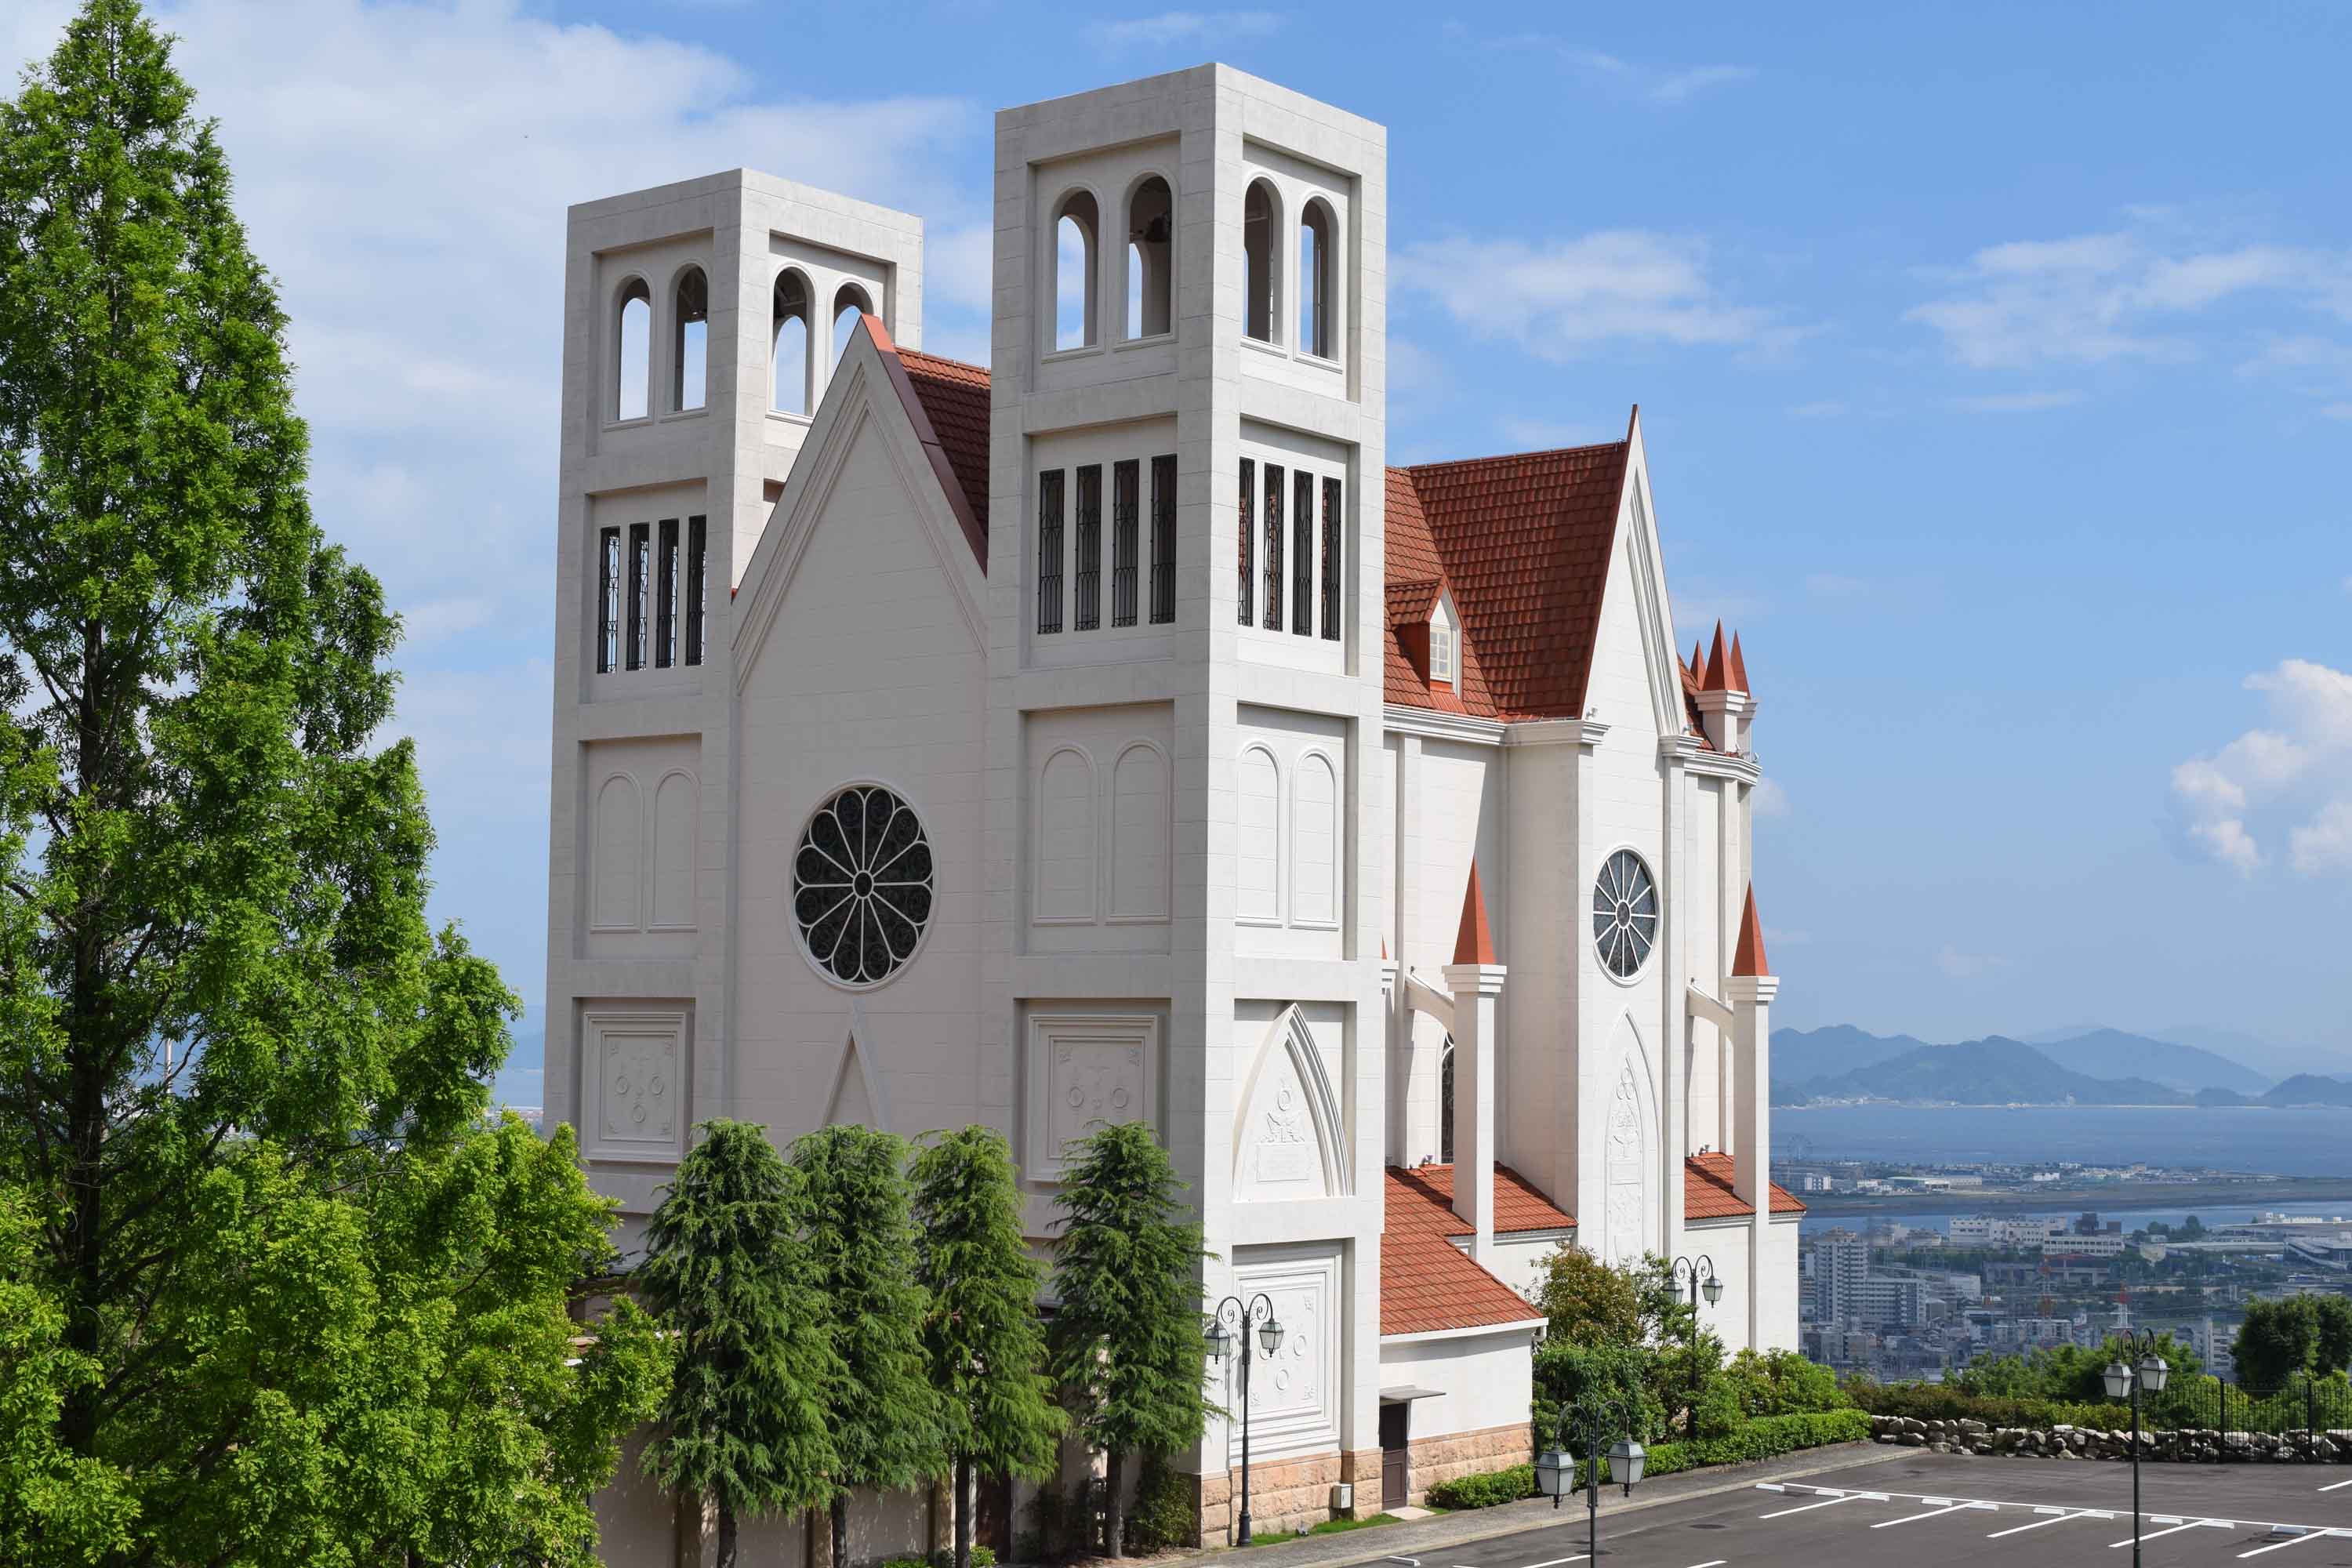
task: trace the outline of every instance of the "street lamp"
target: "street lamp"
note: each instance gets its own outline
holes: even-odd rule
[[[1604,1430],[1618,1433],[1604,1456],[1611,1461],[1612,1478],[1622,1485],[1626,1496],[1642,1477],[1646,1457],[1643,1445],[1631,1435],[1634,1421],[1633,1406],[1619,1395],[1591,1392],[1560,1410],[1554,1446],[1538,1454],[1535,1467],[1539,1493],[1552,1498],[1556,1510],[1566,1493],[1573,1489],[1574,1447],[1584,1448],[1588,1501],[1588,1559],[1598,1562],[1597,1522],[1600,1459],[1604,1457],[1601,1447]]]
[[[1221,1363],[1234,1352],[1237,1339],[1241,1353],[1242,1463],[1238,1545],[1251,1545],[1252,1532],[1249,1497],[1250,1466],[1250,1418],[1249,1397],[1252,1364],[1258,1357],[1251,1353],[1250,1340],[1253,1328],[1264,1357],[1270,1360],[1280,1348],[1286,1334],[1269,1297],[1261,1292],[1245,1303],[1239,1295],[1225,1298],[1212,1315],[1205,1334],[1207,1351]]]
[[[1707,1305],[1714,1306],[1720,1300],[1724,1287],[1708,1255],[1702,1254],[1695,1260],[1687,1257],[1678,1257],[1673,1261],[1671,1277],[1678,1288],[1686,1281],[1690,1294],[1691,1317],[1690,1347],[1695,1353],[1698,1326],[1697,1309],[1702,1291]],[[1694,1356],[1690,1401],[1685,1420],[1685,1436],[1696,1438],[1696,1402],[1699,1393],[1698,1373]]]
[[[2111,1399],[2129,1399],[2132,1418],[2133,1537],[2133,1568],[2139,1568],[2141,1546],[2141,1479],[2140,1474],[2141,1394],[2161,1394],[2168,1381],[2168,1367],[2158,1352],[2159,1337],[2153,1329],[2127,1332],[2121,1337],[2126,1355],[2137,1363],[2136,1368],[2121,1359],[2110,1363],[2102,1372],[2105,1391]]]

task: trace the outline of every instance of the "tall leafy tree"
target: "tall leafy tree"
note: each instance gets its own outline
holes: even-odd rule
[[[920,1334],[927,1301],[915,1272],[916,1249],[904,1140],[861,1125],[835,1125],[805,1135],[793,1144],[793,1163],[805,1182],[808,1243],[830,1321],[840,1372],[826,1394],[827,1417],[836,1458],[830,1520],[835,1568],[848,1563],[847,1499],[855,1489],[902,1489],[937,1475],[941,1467],[940,1399],[930,1384]]]
[[[0,1180],[29,1226],[12,1284],[39,1304],[22,1320],[48,1387],[20,1408],[46,1425],[48,1465],[102,1525],[97,1562],[588,1562],[595,1535],[586,1500],[654,1394],[663,1352],[642,1313],[622,1310],[575,1358],[565,1289],[609,1255],[610,1207],[585,1188],[571,1141],[486,1122],[488,1074],[505,1055],[515,999],[455,932],[427,927],[424,867],[433,841],[409,745],[373,743],[394,701],[396,625],[373,578],[325,544],[305,497],[307,433],[293,412],[283,313],[232,209],[229,168],[161,36],[131,0],[88,0],[50,57],[0,109]],[[0,1497],[25,1485],[21,1443],[0,1443]],[[47,1531],[29,1561],[89,1561]]]
[[[840,1376],[813,1259],[803,1239],[803,1184],[758,1125],[720,1120],[700,1127],[701,1140],[687,1155],[647,1226],[646,1261],[636,1276],[651,1303],[679,1340],[677,1359],[661,1413],[663,1431],[646,1451],[647,1465],[667,1485],[713,1500],[718,1519],[718,1568],[735,1568],[740,1517],[810,1508],[826,1500],[837,1458],[827,1427],[826,1394]]]
[[[1065,1210],[1053,1274],[1058,1304],[1050,1336],[1050,1369],[1088,1443],[1107,1456],[1107,1554],[1123,1554],[1123,1469],[1129,1455],[1173,1452],[1200,1439],[1208,1415],[1200,1271],[1205,1254],[1199,1223],[1186,1216],[1176,1171],[1147,1124],[1108,1125],[1070,1145],[1065,1156],[1061,1196]]]
[[[1052,1401],[1052,1383],[1044,1375],[1045,1341],[1037,1309],[1042,1272],[1025,1250],[1015,1166],[1004,1137],[992,1128],[975,1125],[940,1137],[918,1153],[912,1171],[918,1279],[929,1296],[921,1333],[932,1385],[940,1395],[942,1440],[954,1463],[955,1568],[971,1568],[972,1482],[975,1472],[1044,1479],[1051,1474],[1064,1416]]]

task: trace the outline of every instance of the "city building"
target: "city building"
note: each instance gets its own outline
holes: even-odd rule
[[[1811,1253],[1815,1288],[1817,1321],[1825,1325],[1853,1327],[1860,1323],[1860,1289],[1869,1273],[1870,1245],[1866,1237],[1840,1226],[1822,1234],[1813,1240]]]
[[[833,1121],[905,1132],[984,1121],[1013,1140],[1043,1247],[1066,1142],[1105,1121],[1147,1121],[1170,1148],[1206,1229],[1203,1301],[1265,1293],[1286,1329],[1279,1369],[1249,1387],[1255,1516],[1268,1531],[1419,1499],[1435,1479],[1528,1458],[1532,1310],[1517,1289],[1563,1238],[1610,1259],[1706,1251],[1726,1287],[1701,1319],[1732,1348],[1796,1344],[1797,1199],[1769,1183],[1769,974],[1749,879],[1756,703],[1738,637],[1677,657],[1643,431],[1572,449],[1391,468],[1386,463],[1386,131],[1380,125],[1221,66],[1207,66],[1004,111],[996,119],[992,363],[971,366],[923,353],[924,229],[912,216],[742,170],[574,206],[568,235],[551,783],[546,1115],[576,1127],[594,1184],[620,1201],[632,1242],[701,1120],[757,1121],[781,1142]],[[599,1501],[613,1562],[662,1561],[696,1530],[630,1465]],[[940,1538],[940,1501],[860,1497],[852,1508],[858,1559],[927,1552]],[[1176,1465],[1192,1481],[1206,1540],[1228,1539],[1240,1428],[1221,1419]],[[811,1563],[798,1521],[751,1527],[760,1561]],[[992,1491],[980,1511],[997,1529],[1016,1500]]]

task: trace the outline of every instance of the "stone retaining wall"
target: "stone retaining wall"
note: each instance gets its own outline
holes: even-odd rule
[[[1873,1438],[1879,1443],[1924,1448],[1933,1452],[2052,1458],[2128,1460],[2131,1453],[2131,1432],[2061,1425],[2046,1428],[1996,1426],[1974,1419],[1929,1420],[1895,1415],[1873,1416]],[[2352,1429],[2295,1430],[2279,1434],[2184,1428],[2141,1432],[2142,1460],[2179,1462],[2342,1462],[2352,1460]]]

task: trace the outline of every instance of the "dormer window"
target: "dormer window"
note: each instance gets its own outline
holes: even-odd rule
[[[1430,620],[1429,665],[1431,682],[1459,687],[1458,626],[1449,596],[1441,595],[1432,611]]]

